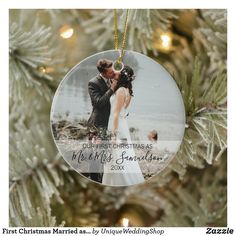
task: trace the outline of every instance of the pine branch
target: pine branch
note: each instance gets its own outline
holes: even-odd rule
[[[191,77],[187,76],[180,78],[177,77],[176,81],[181,91],[184,101],[186,113],[186,127],[184,137],[179,151],[164,171],[163,171],[151,181],[157,182],[159,186],[163,186],[171,181],[174,172],[178,174],[179,178],[183,180],[189,166],[192,166],[200,169],[205,167],[206,163],[210,164],[214,164],[218,162],[227,148],[227,110],[226,106],[227,92],[227,79],[225,70],[220,70],[217,76],[208,77],[208,71],[203,68],[198,58],[196,58],[193,69],[193,73]]]
[[[164,211],[163,215],[154,225],[158,227],[175,226],[177,227],[182,226],[186,226],[190,227],[197,226],[205,227],[210,226],[218,226],[225,227],[226,225],[227,186],[226,181],[227,177],[226,168],[226,158],[224,158],[222,162],[218,165],[214,167],[209,167],[204,170],[189,173],[182,186],[175,180],[171,183],[169,188],[160,189],[159,194],[163,197],[167,199],[170,205],[169,209]]]
[[[12,227],[26,226],[27,227],[63,227],[65,223],[66,222],[62,222],[62,223],[58,225],[55,217],[51,216],[51,209],[49,208],[44,209],[45,206],[41,206],[43,207],[41,208],[38,207],[32,215],[32,218],[29,219],[20,214],[16,215],[13,215],[15,216],[11,218],[10,225]],[[14,211],[16,211],[16,209],[14,209],[11,203],[13,202],[11,200],[10,205],[10,213]],[[10,201],[12,197],[13,196],[11,196]]]
[[[208,10],[204,9],[200,10],[202,18],[203,19],[198,19],[200,26],[198,29],[194,30],[194,36],[200,41],[201,41],[206,49],[209,56],[211,60],[211,62],[216,64],[215,70],[217,70],[219,66],[223,66],[221,65],[226,63],[227,57],[227,11],[223,9],[210,9],[212,10],[207,9]]]
[[[57,155],[50,139],[48,139],[49,135],[48,130],[45,126],[39,125],[33,125],[28,128],[23,126],[23,124],[16,125],[16,126],[17,131],[11,132],[10,137],[10,185],[9,189],[10,193],[10,216],[13,225],[18,224],[22,226],[23,221],[28,223],[33,217],[40,217],[36,211],[38,207],[43,211],[50,209],[50,203],[52,196],[55,196],[58,201],[62,203],[57,187],[63,184],[63,180],[60,176],[60,170],[68,171],[68,168],[63,164],[58,161],[59,156]],[[22,222],[19,222],[21,218]]]
[[[156,197],[156,191],[147,184],[127,188],[127,187],[114,188],[110,187],[106,187],[91,183],[90,181],[86,181],[82,178],[75,174],[73,177],[75,179],[75,183],[67,184],[61,188],[61,195],[65,204],[62,205],[57,202],[53,207],[53,212],[59,220],[66,219],[66,226],[114,226],[117,222],[117,215],[124,206],[128,204],[140,205],[143,209],[154,217],[159,206],[168,207],[168,205],[165,200]],[[83,180],[84,187],[80,186]]]
[[[162,63],[173,76],[177,80],[182,80],[183,77],[192,75],[192,65],[194,62],[196,55],[203,65],[202,69],[206,77],[218,76],[219,70],[226,68],[227,44],[227,37],[226,39],[227,31],[227,18],[226,11],[221,9],[216,10],[202,9],[197,12],[201,14],[196,14],[195,18],[196,20],[196,26],[192,28],[192,40],[190,41],[189,39],[177,34],[173,34],[174,50],[170,53],[162,57],[154,58]],[[223,34],[219,38],[214,35],[219,35]]]
[[[9,188],[10,204],[10,226],[40,226],[41,222],[45,226],[55,226],[57,221],[67,225],[74,221],[73,226],[84,225],[88,226],[92,224],[96,225],[99,220],[99,215],[93,212],[90,208],[94,207],[90,199],[92,194],[94,201],[97,201],[97,196],[103,192],[100,188],[99,192],[95,187],[91,192],[92,187],[88,185],[88,181],[81,177],[75,172],[70,170],[68,166],[59,155],[57,155],[53,144],[51,140],[51,135],[47,126],[27,123],[29,127],[24,126],[24,121],[14,125],[14,128],[10,135],[10,184]],[[74,203],[75,198],[78,205],[77,211],[79,212],[79,217],[71,220],[68,214],[69,209],[68,202]],[[59,209],[67,208],[55,217],[51,217],[51,207],[56,204],[56,210],[53,214],[57,213]],[[75,207],[75,203],[70,210],[74,211]],[[75,189],[79,191],[76,195]]]
[[[66,227],[91,226],[98,226],[102,224],[102,218],[99,212],[101,205],[102,205],[100,201],[102,198],[107,197],[102,194],[103,190],[101,186],[94,184],[82,177],[77,173],[73,171],[67,173],[67,175],[70,175],[73,181],[65,181],[64,186],[59,188],[60,194],[63,200],[64,204],[61,204],[57,202],[52,202],[52,206],[53,212],[57,217],[58,221],[66,220]],[[107,203],[108,205],[109,199]],[[106,219],[103,220],[106,221]]]
[[[157,50],[153,46],[153,38],[157,28],[159,28],[166,31],[172,19],[177,19],[177,11],[173,10],[168,10],[160,9],[162,10],[152,9],[131,9],[129,16],[129,22],[127,40],[127,49],[137,51],[146,54],[151,51],[157,56]],[[93,44],[98,50],[102,50],[114,48],[113,41],[113,29],[114,25],[113,10],[103,10],[99,11],[91,10],[91,19],[81,22],[86,32],[94,39]],[[119,35],[122,35],[124,24],[125,15],[125,11],[118,10],[118,14],[119,24],[118,22]]]
[[[187,157],[191,159],[193,163],[197,163],[196,159],[204,159],[211,164],[214,159],[218,159],[220,155],[227,147],[226,140],[226,132],[227,127],[226,110],[225,106],[227,89],[226,82],[227,84],[225,71],[220,72],[216,78],[212,78],[210,79],[204,78],[201,72],[201,67],[200,63],[196,58],[192,79],[184,78],[182,81],[178,81],[184,100],[185,106],[187,113],[187,127],[181,149],[176,158],[182,159],[182,162]]]
[[[51,64],[53,49],[51,48],[52,38],[52,34],[50,28],[42,26],[38,29],[37,24],[28,32],[24,32],[21,28],[17,23],[12,23],[10,27],[9,49],[10,63],[10,96],[14,101],[21,100],[24,94],[24,91],[28,89],[34,89],[41,96],[45,97],[49,101],[52,95],[50,87],[53,78],[45,72],[47,66]]]

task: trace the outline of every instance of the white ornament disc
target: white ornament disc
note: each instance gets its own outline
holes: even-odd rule
[[[109,74],[105,64],[100,61],[106,58],[105,62],[116,62],[120,52],[110,50],[93,55],[85,59],[73,68],[60,83],[53,100],[50,119],[54,140],[59,151],[67,163],[80,174],[95,182],[111,186],[125,186],[139,184],[158,174],[166,167],[178,151],[183,138],[185,126],[185,110],[181,94],[174,80],[162,66],[152,59],[142,54],[132,51],[125,51],[123,63],[125,67],[119,72]],[[111,83],[118,83],[118,89],[113,92]],[[105,66],[105,71],[99,72],[97,66],[98,62],[101,67]],[[115,68],[112,63],[109,68]]]

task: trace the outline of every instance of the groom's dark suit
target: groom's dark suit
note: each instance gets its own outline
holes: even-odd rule
[[[92,106],[93,108],[92,113],[88,121],[88,126],[93,126],[97,128],[107,129],[110,113],[110,98],[113,93],[113,90],[109,88],[104,79],[99,75],[97,75],[97,76],[89,81],[88,85],[88,89],[91,100]],[[93,180],[94,180],[98,182],[102,182],[102,173],[94,173],[94,171],[91,171],[88,176]],[[97,166],[95,168],[103,167],[101,163],[93,162],[93,163],[89,165]],[[89,167],[92,169],[92,166]],[[99,171],[102,172],[104,171]]]
[[[88,89],[92,104],[93,108],[92,113],[88,121],[88,124],[94,126],[98,128],[102,128],[107,129],[109,117],[110,115],[110,98],[113,93],[113,90],[109,88],[103,78],[99,75],[89,81],[88,85]]]

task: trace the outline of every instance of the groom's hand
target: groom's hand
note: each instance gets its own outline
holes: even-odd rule
[[[110,87],[113,91],[113,93],[116,89],[117,85],[117,80],[114,80],[113,78],[111,85],[111,87]]]

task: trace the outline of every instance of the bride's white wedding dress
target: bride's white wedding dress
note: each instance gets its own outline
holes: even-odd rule
[[[129,112],[130,105],[132,98],[128,106],[127,105],[127,101],[129,97],[129,92],[127,88],[122,88],[124,91],[126,96],[124,105],[120,112],[119,119],[118,124],[119,122],[117,133],[117,145],[111,149],[113,159],[109,162],[106,162],[104,166],[104,171],[103,176],[102,183],[106,185],[119,186],[124,186],[136,184],[144,182],[144,178],[138,162],[139,161],[133,160],[126,160],[128,159],[123,160],[123,163],[119,162],[123,159],[121,157],[125,151],[125,156],[130,157],[134,157],[135,153],[132,145],[129,145],[129,148],[116,148],[122,140],[127,140],[125,143],[132,144],[128,125],[127,120],[127,116]],[[114,118],[114,111],[115,107],[116,93],[110,99],[111,108],[108,127],[108,130],[112,130]],[[117,163],[118,160],[118,165]]]

